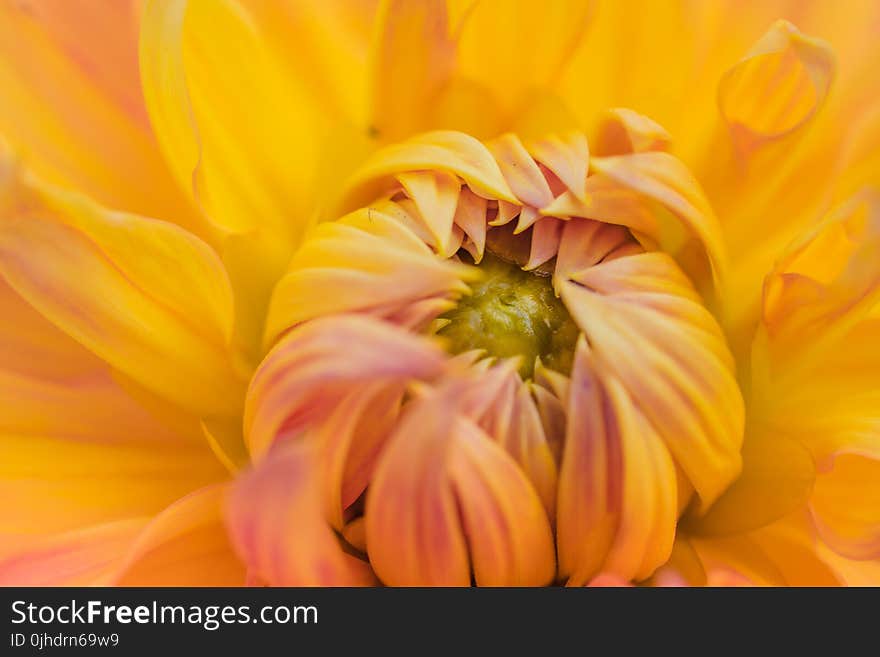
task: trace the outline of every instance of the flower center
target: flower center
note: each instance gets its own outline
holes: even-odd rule
[[[521,357],[519,371],[523,379],[531,378],[537,357],[547,367],[567,374],[570,370],[575,346],[579,331],[562,302],[555,296],[551,277],[523,271],[519,266],[487,252],[478,266],[482,273],[481,279],[472,285],[472,294],[461,299],[456,307],[442,316],[448,322],[437,332],[447,340],[448,349],[454,354],[474,350],[483,350],[490,356],[500,358]]]

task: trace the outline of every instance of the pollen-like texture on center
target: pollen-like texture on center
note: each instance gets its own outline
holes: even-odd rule
[[[473,293],[462,298],[456,306],[442,317],[443,326],[437,333],[447,340],[447,348],[454,354],[480,349],[490,356],[500,358],[520,358],[519,370],[523,379],[533,376],[535,362],[538,358],[547,367],[565,373],[569,372],[579,331],[564,305],[554,292],[550,277],[524,271],[518,266],[488,253],[479,264],[481,278],[470,286]]]

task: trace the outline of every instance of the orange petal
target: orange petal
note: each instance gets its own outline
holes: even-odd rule
[[[349,586],[370,584],[374,580],[367,564],[343,551],[337,538],[324,519],[320,473],[315,455],[307,445],[285,445],[234,483],[230,491],[226,511],[226,520],[232,542],[250,571],[271,585],[280,586]]]
[[[880,460],[865,457],[853,454],[842,454],[834,460],[833,470],[818,476],[811,502],[811,506],[820,534],[827,543],[840,554],[851,559],[865,560],[870,559],[880,559]]]
[[[575,358],[568,409],[568,426],[560,476],[557,523],[560,573],[570,584],[581,585],[602,572],[618,575],[626,580],[646,578],[669,557],[672,548],[677,514],[677,495],[674,463],[661,437],[624,387],[613,375],[603,373],[585,341],[581,338]]]
[[[551,530],[540,499],[514,461],[485,432],[457,412],[462,399],[474,393],[480,379],[466,383],[455,381],[412,402],[385,450],[369,490],[366,509],[367,543],[371,562],[382,582],[393,585],[469,585],[472,571],[478,585],[547,585],[554,575],[554,560]]]
[[[122,586],[240,586],[245,584],[247,574],[244,565],[233,552],[222,518],[223,503],[227,489],[227,485],[215,485],[198,490],[174,503],[150,522],[136,540],[113,578],[113,584]]]

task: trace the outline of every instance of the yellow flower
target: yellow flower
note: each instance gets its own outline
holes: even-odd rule
[[[822,585],[880,583],[880,124],[876,1],[766,1],[742,11],[738,3],[458,1],[153,0],[95,4],[0,0],[0,485],[6,509],[0,518],[0,583],[38,584],[659,585]]]

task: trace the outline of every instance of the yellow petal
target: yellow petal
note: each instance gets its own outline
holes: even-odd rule
[[[374,581],[368,565],[343,551],[336,536],[326,523],[321,502],[322,486],[315,456],[308,445],[287,445],[274,453],[254,469],[235,482],[229,493],[225,516],[232,542],[250,572],[271,585],[282,586],[342,586],[367,585]]]
[[[196,429],[185,435],[168,428],[128,397],[107,373],[97,370],[91,373],[67,375],[54,380],[0,370],[0,493],[10,506],[0,522],[0,532],[25,534],[61,532],[113,521],[151,515],[188,491],[227,476]]]
[[[232,295],[224,268],[212,250],[197,238],[172,224],[128,214],[111,212],[82,197],[42,183],[4,158],[1,166],[9,166],[10,176],[0,183],[0,271],[12,287],[47,318],[108,363],[153,392],[200,414],[234,414],[241,404],[242,382],[233,369],[230,342],[232,327]]]
[[[607,111],[606,115],[600,126],[593,150],[599,156],[621,155],[631,153],[668,150],[670,143],[671,137],[663,127],[648,117],[626,108],[615,108]]]
[[[378,35],[374,43],[371,128],[380,139],[391,141],[400,140],[424,129],[424,117],[431,100],[438,95],[448,81],[454,63],[455,49],[449,27],[445,0],[384,0],[378,15]]]
[[[245,565],[236,558],[223,523],[222,510],[227,488],[226,484],[210,486],[197,490],[171,505],[150,522],[137,538],[113,576],[112,583],[119,586],[244,586],[246,579]]]
[[[478,387],[479,377],[468,383],[454,381],[412,403],[388,443],[368,492],[366,511],[367,545],[371,563],[382,582],[392,585],[424,585],[467,586],[471,580],[471,569],[478,585],[542,585],[550,582],[555,570],[552,538],[549,522],[536,492],[512,459],[476,425],[456,412],[462,401]]]
[[[178,190],[151,133],[140,91],[137,59],[138,3],[132,0],[122,0],[108,4],[57,2],[24,3],[3,2],[0,10],[0,130],[39,175],[54,183],[85,192],[102,203],[125,210],[163,218],[190,226],[199,225],[193,208]]]
[[[225,239],[221,250],[240,301],[237,306],[237,333],[254,356],[259,350],[260,334],[270,291],[315,214],[324,188],[318,186],[318,174],[323,158],[319,146],[334,122],[322,112],[306,88],[306,81],[291,75],[263,24],[236,0],[153,0],[144,7],[140,45],[141,72],[147,108],[160,145],[179,185]]]
[[[458,71],[461,77],[477,82],[490,90],[495,98],[500,100],[510,116],[526,110],[530,93],[537,87],[551,87],[558,79],[577,47],[581,44],[593,10],[593,3],[581,1],[542,3],[525,0],[486,0],[478,3],[458,2],[453,4],[452,15],[460,30],[458,42]]]

